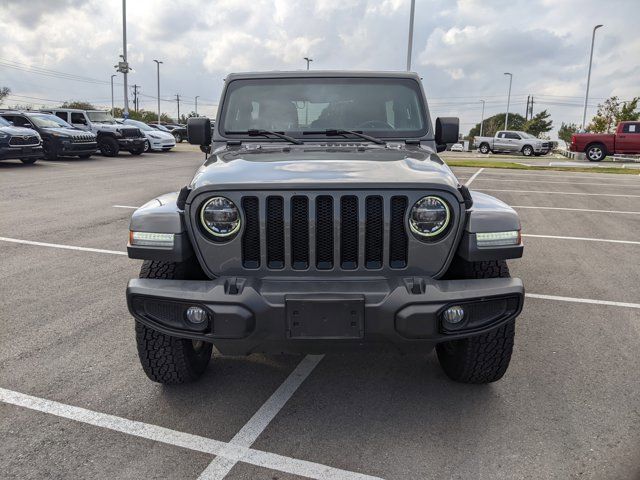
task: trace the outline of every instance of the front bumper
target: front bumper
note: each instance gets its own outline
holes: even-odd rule
[[[154,140],[149,140],[150,144],[150,148],[153,150],[161,150],[174,148],[176,145],[175,140],[165,139],[158,139],[160,140],[152,139]]]
[[[98,147],[97,142],[88,142],[86,143],[62,143],[59,150],[59,156],[71,156],[88,155],[96,153]]]
[[[146,141],[146,137],[125,137],[123,138],[118,138],[119,149],[127,151],[134,150],[139,150],[143,149]]]
[[[505,278],[437,281],[430,278],[382,278],[361,280],[273,279],[239,278],[234,277],[203,281],[148,279],[131,279],[127,288],[127,307],[136,319],[154,329],[175,337],[212,342],[222,354],[237,355],[258,352],[317,352],[375,346],[394,346],[403,351],[424,350],[440,342],[468,337],[494,329],[517,316],[523,308],[524,288],[520,279]],[[462,305],[465,310],[465,319],[458,325],[452,326],[445,323],[442,317],[443,310],[452,305]],[[199,306],[208,312],[209,319],[205,324],[195,325],[188,322],[185,313],[190,306]]]
[[[14,146],[0,147],[0,160],[16,159],[29,158],[43,158],[43,150],[41,144],[36,146],[26,146],[28,147]]]

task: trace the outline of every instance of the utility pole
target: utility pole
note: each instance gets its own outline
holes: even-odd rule
[[[180,123],[180,98],[179,94],[176,94],[177,105],[177,109],[178,123]]]
[[[198,115],[198,100],[199,96],[195,96],[195,113],[197,117]]]
[[[527,121],[528,120],[529,110],[530,94],[527,98],[527,102],[525,112],[525,121]]]
[[[160,84],[159,67],[163,62],[156,59],[153,60],[157,65],[157,116],[158,114],[157,121],[158,125],[160,125],[161,121],[160,95]]]
[[[127,77],[129,69],[127,58],[127,51],[126,28],[126,0],[122,0],[123,33],[123,53],[122,58],[123,60],[122,71],[124,78],[124,108],[123,115],[125,119],[129,117],[128,100],[128,92]]]
[[[415,0],[411,0],[410,11],[409,29],[408,38],[407,55],[406,70],[409,71],[411,70],[412,53],[413,37],[414,24],[415,4]]]
[[[313,59],[308,57],[304,57],[304,60],[306,60],[306,70],[308,71],[310,68],[310,62],[314,61],[313,60]]]
[[[530,117],[528,118],[532,119],[533,118],[534,108],[534,98],[532,94],[531,98],[530,107]]]
[[[586,115],[588,100],[590,84],[590,78],[591,74],[592,64],[594,45],[596,30],[604,25],[599,24],[593,28],[591,46],[589,64],[588,72],[587,83],[584,108],[582,122],[582,130],[584,131],[586,120]]]
[[[504,129],[507,130],[508,128],[508,119],[509,115],[510,99],[512,83],[512,77],[513,77],[512,73],[506,72],[505,71],[504,75],[508,75],[510,79],[509,82],[508,98],[506,114],[505,119],[505,125]]]
[[[114,113],[114,86],[113,79],[118,75],[116,74],[112,74],[111,77],[111,114],[113,117]]]
[[[482,110],[480,126],[480,132],[479,136],[482,136],[483,132],[484,113],[485,107],[485,100],[480,100],[481,103],[482,101]]]
[[[140,87],[136,84],[133,85],[134,106],[135,111],[138,112],[139,108],[139,94],[138,96],[139,89]]]

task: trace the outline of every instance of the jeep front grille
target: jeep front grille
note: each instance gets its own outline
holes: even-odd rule
[[[362,268],[369,270],[381,269],[385,264],[385,248],[388,253],[387,259],[389,268],[401,269],[407,266],[408,240],[405,224],[405,218],[408,202],[406,196],[373,194],[367,196],[328,194],[319,194],[313,196],[294,194],[290,196],[269,195],[262,204],[256,196],[244,196],[241,202],[245,223],[242,239],[242,264],[245,269],[260,269],[263,256],[268,270],[279,270],[289,266],[294,270],[330,270],[336,268],[342,270],[354,270]],[[262,205],[266,211],[259,212]]]
[[[127,138],[131,138],[142,137],[143,135],[139,129],[137,128],[122,128],[121,131],[123,137]]]

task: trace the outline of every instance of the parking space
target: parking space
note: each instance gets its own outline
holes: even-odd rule
[[[138,365],[132,321],[125,304],[124,290],[128,279],[136,276],[140,263],[124,256],[130,210],[159,194],[184,187],[203,158],[202,153],[183,146],[168,154],[38,163],[30,167],[0,163],[0,238],[100,249],[105,252],[65,249],[0,240],[2,299],[0,353],[0,436],[13,441],[0,443],[5,475],[10,478],[198,478],[263,479],[332,478],[639,478],[640,469],[640,371],[637,367],[640,344],[640,176],[581,173],[484,170],[472,180],[470,188],[491,194],[516,207],[521,217],[526,246],[524,259],[510,262],[511,274],[522,278],[530,295],[517,324],[516,346],[510,368],[503,380],[488,386],[460,385],[447,380],[434,355],[359,354],[316,357],[281,356],[217,357],[198,383],[170,388],[149,382]],[[468,181],[479,169],[453,168],[462,181]]]

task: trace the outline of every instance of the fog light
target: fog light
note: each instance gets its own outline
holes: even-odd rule
[[[196,325],[200,325],[208,320],[208,314],[206,310],[200,307],[196,306],[191,306],[186,311],[186,317],[189,322]]]
[[[464,318],[464,314],[465,314],[464,310],[462,306],[453,306],[446,309],[443,313],[443,319],[448,323],[453,324],[457,324],[461,322]]]

